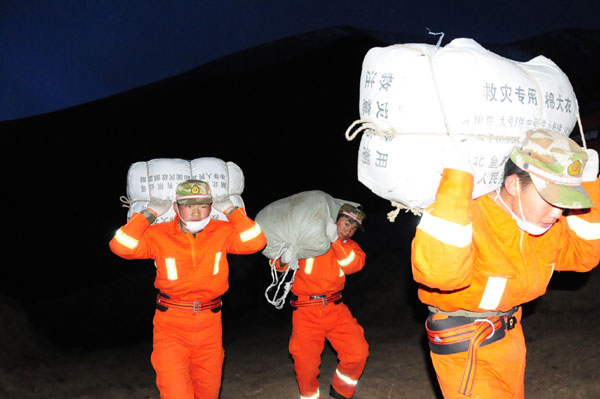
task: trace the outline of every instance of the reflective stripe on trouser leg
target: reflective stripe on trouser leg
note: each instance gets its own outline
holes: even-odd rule
[[[320,399],[320,393],[318,388],[317,391],[315,394],[308,396],[304,396],[302,395],[301,394],[300,399]]]
[[[161,399],[191,399],[200,397],[204,399],[217,399],[219,394],[224,354],[222,342],[221,312],[215,313],[209,310],[196,313],[170,307],[166,312],[156,311],[154,321],[153,351],[151,356],[152,364],[156,372],[156,383],[161,395]]]
[[[321,356],[324,348],[325,338],[325,333],[322,323],[321,306],[306,306],[297,308],[292,314],[292,334],[289,343],[289,351],[294,360],[294,367],[299,390],[302,397],[306,397],[311,398],[319,389],[319,384],[318,377],[320,372]]]
[[[364,331],[353,316],[348,308],[345,304],[340,304],[331,309],[330,322],[330,330],[327,335],[328,339],[337,353],[339,359],[339,363],[333,376],[331,384],[337,393],[345,397],[350,398],[354,395],[358,381],[363,372],[369,353],[368,348],[368,344],[364,336]]]

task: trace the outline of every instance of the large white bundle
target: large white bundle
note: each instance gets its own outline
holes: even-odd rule
[[[147,207],[149,201],[154,198],[175,200],[175,188],[181,182],[188,179],[198,179],[206,182],[210,185],[212,197],[229,197],[235,206],[244,207],[242,196],[244,186],[244,176],[240,167],[232,162],[226,162],[214,157],[202,157],[190,161],[177,158],[159,158],[135,163],[130,166],[127,176],[127,194],[130,207],[127,216],[128,220],[135,212],[139,212]],[[174,210],[172,209],[157,219],[155,223],[161,223],[173,219],[175,215]],[[227,220],[226,216],[212,207],[211,215],[214,219]]]
[[[256,216],[255,220],[259,224],[267,239],[267,244],[262,253],[270,259],[276,259],[280,257],[284,249],[288,249],[296,255],[296,259],[315,257],[323,254],[329,250],[330,244],[326,231],[327,224],[335,223],[339,209],[346,202],[358,205],[356,203],[335,198],[324,192],[316,190],[297,193],[293,195],[273,202],[262,209]]]
[[[442,149],[449,144],[449,134],[469,156],[475,173],[474,198],[495,190],[501,183],[504,164],[516,142],[530,129],[542,128],[569,135],[577,120],[578,104],[572,87],[566,75],[548,58],[541,55],[523,63],[504,58],[487,50],[471,39],[457,39],[442,48],[426,44],[406,44],[370,49],[364,58],[360,84],[359,120],[348,129],[347,138],[352,139],[350,132],[357,123],[363,124],[353,135],[363,130],[367,133],[362,136],[358,156],[358,179],[380,197],[397,202],[411,209],[424,208],[433,202],[442,169]]]

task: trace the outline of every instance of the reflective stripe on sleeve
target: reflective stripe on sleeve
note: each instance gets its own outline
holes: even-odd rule
[[[344,267],[350,264],[355,258],[355,252],[352,250],[350,254],[344,259],[340,260],[338,260],[339,265],[343,267]]]
[[[124,233],[121,228],[116,231],[115,237],[116,241],[120,243],[122,245],[130,249],[133,249],[137,247],[139,241],[136,239]]]
[[[253,227],[241,233],[240,237],[243,243],[257,237],[261,232],[262,231],[258,223],[255,223]]]
[[[336,369],[336,373],[339,378],[347,384],[349,385],[356,386],[358,381],[351,378],[343,374],[338,370],[340,369]]]
[[[595,223],[589,222],[579,217],[573,215],[566,218],[568,223],[569,228],[574,232],[581,238],[587,240],[595,240],[600,239],[600,223]]]
[[[481,309],[489,310],[493,310],[497,308],[499,304],[506,286],[507,279],[502,277],[489,277],[487,281],[486,285],[479,307]]]
[[[472,224],[462,225],[445,220],[432,215],[427,212],[424,212],[420,222],[417,227],[418,228],[440,241],[447,244],[460,248],[467,246],[472,243]]]
[[[319,399],[320,397],[320,392],[318,388],[317,391],[314,395],[306,396],[304,396],[300,395],[300,399]]]
[[[213,275],[215,275],[219,272],[219,268],[220,262],[222,255],[222,251],[221,253],[220,251],[215,254],[215,263],[213,269]]]
[[[311,274],[314,261],[314,258],[307,258],[305,262],[305,266],[304,271],[306,274]]]
[[[177,280],[178,276],[176,262],[174,258],[166,258],[165,260],[165,264],[167,271],[167,276],[168,280]]]

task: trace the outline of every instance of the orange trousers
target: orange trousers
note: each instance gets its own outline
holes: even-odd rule
[[[196,313],[187,309],[170,308],[164,312],[157,310],[154,317],[153,351],[151,357],[151,361],[156,373],[156,383],[162,399],[217,399],[220,391],[224,353],[222,342],[222,331],[221,310],[216,313],[210,310],[204,310]]]
[[[347,398],[352,398],[356,388],[356,384],[364,369],[369,354],[368,349],[368,344],[364,336],[364,331],[345,304],[341,303],[337,304],[330,303],[326,305],[312,305],[299,307],[293,311],[292,322],[292,333],[289,344],[289,350],[294,360],[294,364],[299,391],[302,397],[312,397],[319,391],[319,384],[318,379],[322,353],[326,338],[335,350],[339,361],[331,383],[336,392]]]
[[[507,399],[524,398],[524,378],[526,358],[526,349],[521,324],[517,323],[514,329],[506,331],[506,336],[498,341],[479,348],[476,356],[474,380],[470,397],[459,392],[467,358],[467,352],[452,354],[440,354],[430,353],[439,384],[445,399],[464,398],[477,399]]]

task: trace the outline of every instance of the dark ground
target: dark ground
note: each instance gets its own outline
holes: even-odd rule
[[[109,287],[39,303],[24,309],[19,302],[6,298],[0,302],[0,318],[4,321],[0,330],[0,398],[35,399],[69,398],[78,399],[130,399],[159,398],[149,357],[151,350],[151,326],[153,291],[144,289],[132,290],[134,286],[151,285],[152,274],[144,273],[126,276]],[[406,251],[386,251],[377,248],[387,245],[384,239],[381,243],[364,245],[374,253],[363,271],[348,278],[345,301],[363,326],[370,345],[370,357],[357,389],[357,399],[440,398],[430,366],[422,324],[425,308],[415,301],[416,288],[411,280]],[[597,342],[600,332],[600,271],[585,274],[562,273],[553,277],[551,288],[545,296],[525,306],[524,329],[528,347],[526,391],[528,399],[600,398],[600,353]],[[231,288],[225,299],[224,316],[224,344],[226,352],[221,399],[248,398],[277,399],[298,397],[292,361],[287,350],[291,320],[289,305],[277,311],[262,296],[270,278],[260,254],[244,264],[244,259],[233,258],[232,267],[248,268],[252,273],[232,280]],[[321,390],[326,393],[336,362],[335,352],[326,345],[321,370]],[[90,300],[103,290],[107,300],[96,303]],[[119,296],[120,307],[114,307],[113,295]],[[415,217],[405,216],[410,222]]]

